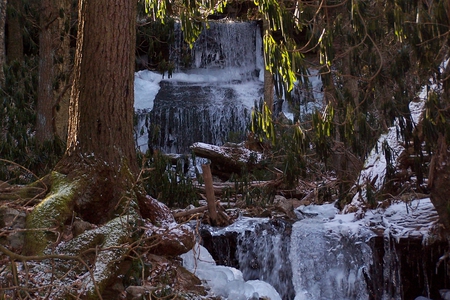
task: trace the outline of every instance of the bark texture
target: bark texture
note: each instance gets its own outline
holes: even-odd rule
[[[0,89],[2,86],[5,78],[4,77],[3,66],[6,62],[5,33],[6,13],[6,9],[7,1],[5,0],[0,0]]]
[[[66,153],[56,167],[56,170],[75,179],[81,176],[90,178],[89,184],[82,189],[75,200],[74,210],[81,215],[83,219],[91,223],[100,224],[108,221],[117,213],[119,201],[125,201],[137,197],[133,193],[137,168],[136,155],[133,137],[133,106],[134,96],[133,79],[136,1],[120,0],[103,0],[97,1],[79,0],[78,35],[69,112],[68,136]]]
[[[21,15],[22,13],[22,0],[8,0],[7,5],[7,16],[8,32],[7,49],[8,57],[7,55],[8,61],[15,61],[13,60],[22,61],[23,59],[23,36]]]
[[[40,21],[40,26],[41,30],[39,36],[39,82],[38,91],[37,112],[36,135],[37,140],[41,143],[52,140],[54,135],[53,125],[53,109],[55,102],[53,92],[54,89],[53,84],[55,76],[54,64],[55,56],[56,43],[59,39],[58,24],[58,11],[54,0],[41,0]]]
[[[95,156],[96,160],[100,160],[117,169],[123,164],[124,160],[134,168],[135,154],[133,135],[133,103],[134,99],[133,76],[135,37],[135,27],[136,1],[120,0],[99,0],[93,1],[79,0],[79,23],[73,85],[69,110],[68,144],[65,158],[75,158],[79,155]]]
[[[448,196],[450,192],[450,164],[449,166],[450,158],[450,149],[442,135],[438,141],[438,146],[434,154],[430,165],[429,184],[431,195],[431,200],[439,215],[440,220],[448,232],[450,229],[450,200]]]
[[[72,0],[60,0],[58,3],[60,14],[58,21],[58,27],[60,34],[60,41],[56,51],[57,58],[56,69],[57,75],[60,80],[60,85],[54,90],[55,104],[53,110],[54,125],[53,128],[57,136],[63,141],[67,141],[68,119],[68,113],[70,97],[70,93],[72,84],[72,75],[73,66],[70,48],[71,31],[72,11]]]

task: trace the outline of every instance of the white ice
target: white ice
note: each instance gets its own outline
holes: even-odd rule
[[[241,271],[231,267],[217,266],[214,260],[207,250],[202,246],[197,244],[193,249],[180,256],[183,260],[183,266],[205,282],[213,294],[231,300],[239,300],[256,299],[264,297],[271,300],[281,300],[281,298],[274,288],[269,284],[263,281],[257,280],[250,280],[245,282]]]
[[[424,244],[434,237],[430,234],[437,225],[438,219],[437,213],[429,198],[425,198],[407,203],[401,202],[393,203],[390,207],[368,210],[362,219],[355,218],[355,213],[341,214],[332,204],[299,206],[297,214],[304,219],[296,222],[293,226],[291,237],[291,252],[290,257],[293,274],[293,282],[296,293],[295,300],[360,299],[369,299],[365,284],[364,273],[368,271],[372,262],[372,256],[371,249],[366,242],[376,235],[373,230],[398,240],[409,237],[421,238]]]

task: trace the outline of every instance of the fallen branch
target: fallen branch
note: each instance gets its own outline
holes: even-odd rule
[[[216,208],[214,191],[213,186],[212,176],[210,168],[211,167],[207,164],[203,164],[202,167],[203,174],[203,178],[205,183],[206,194],[207,198],[207,202],[208,210],[210,218],[212,225],[217,225],[218,221],[218,217]]]
[[[225,189],[229,189],[230,191],[237,192],[237,191],[236,187],[240,188],[243,187],[247,188],[264,187],[271,186],[275,187],[279,185],[281,182],[277,179],[278,180],[262,181],[242,182],[229,182],[217,183],[213,183],[213,188],[215,196],[216,195],[223,195]],[[204,184],[199,184],[201,185],[196,185],[195,187],[199,192],[206,193],[206,188]]]

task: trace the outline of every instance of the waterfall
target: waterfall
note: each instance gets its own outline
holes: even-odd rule
[[[440,299],[440,291],[446,291],[450,284],[448,273],[449,258],[444,255],[448,249],[448,242],[444,239],[439,239],[436,230],[438,216],[429,198],[412,201],[410,204],[397,203],[386,209],[378,209],[367,211],[366,216],[361,219],[355,219],[355,213],[340,214],[333,204],[303,206],[296,210],[299,220],[294,223],[276,219],[242,218],[232,225],[221,229],[205,227],[201,230],[202,242],[217,263],[238,268],[242,273],[245,280],[262,280],[272,285],[284,300],[321,300],[336,299],[345,300]]]
[[[330,299],[369,299],[366,283],[366,278],[369,273],[372,260],[372,250],[365,242],[371,235],[368,230],[353,230],[345,223],[335,226],[329,226],[323,219],[333,219],[338,210],[332,205],[325,205],[322,207],[308,206],[303,213],[307,213],[314,216],[295,223],[292,230],[290,260],[293,267],[293,279],[296,290],[295,300]]]
[[[196,142],[201,142],[222,145],[227,142],[240,142],[246,139],[251,109],[263,96],[263,75],[264,65],[261,30],[257,22],[233,22],[225,19],[224,21],[211,21],[204,29],[198,40],[191,49],[184,42],[179,23],[175,28],[175,41],[171,47],[170,59],[177,67],[171,77],[148,71],[140,71],[135,74],[135,137],[137,145],[143,153],[149,148],[156,148],[168,153],[189,153],[189,147]],[[292,93],[293,103],[283,102],[283,111],[289,119],[298,119],[322,106],[323,93],[321,80],[317,70],[311,70],[311,75],[307,86],[296,86]]]
[[[239,269],[243,272],[244,279],[249,280],[259,279],[271,284],[278,292],[283,299],[292,299],[295,295],[292,270],[289,258],[290,250],[290,234],[293,224],[277,219],[258,225],[254,231],[246,231],[237,237],[237,244],[236,255],[239,262]]]
[[[244,280],[261,280],[268,283],[275,288],[283,300],[287,300],[291,299],[295,296],[294,287],[292,283],[292,273],[289,259],[290,247],[290,235],[292,227],[292,222],[286,221],[279,219],[249,218],[244,217],[233,224],[223,229],[213,228],[209,226],[205,226],[200,232],[202,239],[202,243],[208,250],[218,264],[225,265],[231,267],[237,268],[242,272]]]
[[[135,74],[137,88],[135,88],[136,98],[136,116],[135,137],[141,151],[145,152],[148,147],[157,148],[165,152],[178,153],[188,153],[191,145],[196,142],[202,142],[221,145],[228,141],[241,142],[246,137],[251,108],[263,95],[263,84],[259,79],[259,73],[263,68],[261,32],[256,22],[240,22],[223,21],[209,23],[209,28],[205,27],[198,40],[190,51],[189,56],[191,60],[188,67],[182,55],[189,47],[183,42],[181,30],[177,24],[175,42],[171,48],[171,60],[177,65],[177,69],[169,79],[158,74],[148,76],[149,71],[141,71]],[[158,85],[157,93],[151,93],[142,88],[145,83],[141,81],[147,81],[153,86]]]

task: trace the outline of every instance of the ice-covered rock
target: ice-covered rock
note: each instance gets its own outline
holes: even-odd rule
[[[205,282],[214,294],[230,300],[239,300],[258,299],[262,297],[272,300],[281,300],[280,296],[274,288],[269,284],[260,280],[250,280],[245,282],[243,278],[242,272],[235,268],[222,266],[217,266],[214,260],[207,250],[202,246],[197,244],[190,252],[181,255],[183,262],[183,266]]]

